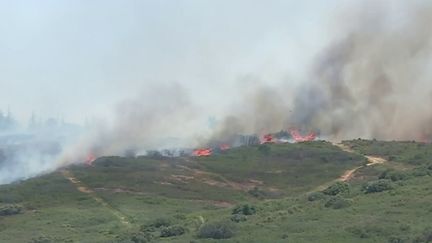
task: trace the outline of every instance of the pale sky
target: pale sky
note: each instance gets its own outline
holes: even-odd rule
[[[267,83],[290,82],[299,82],[314,56],[332,39],[337,31],[332,26],[334,17],[355,1],[341,0],[308,0],[304,1],[284,0],[155,0],[151,1],[113,0],[87,1],[71,0],[0,0],[0,109],[6,110],[8,106],[21,121],[27,121],[32,111],[44,117],[61,116],[70,121],[83,122],[86,117],[96,117],[109,115],[114,105],[124,99],[136,96],[154,83],[178,83],[183,85],[193,100],[210,105],[226,105],[237,95],[236,80],[251,76]]]

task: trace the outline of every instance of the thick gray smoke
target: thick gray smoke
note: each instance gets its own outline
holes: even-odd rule
[[[219,125],[210,140],[223,141],[233,136],[240,134],[255,134],[260,136],[272,132],[276,132],[282,129],[288,128],[289,118],[291,114],[290,101],[292,94],[286,85],[282,85],[278,88],[263,85],[259,83],[249,83],[246,87],[241,90],[243,95],[242,99],[238,104],[234,104],[230,113]]]
[[[220,126],[215,139],[234,133],[248,132],[261,134],[295,127],[304,130],[318,130],[323,138],[334,140],[355,138],[402,139],[426,139],[432,136],[432,74],[430,70],[432,45],[431,38],[432,30],[429,26],[432,20],[432,7],[429,3],[418,6],[405,6],[403,14],[390,12],[386,7],[370,3],[356,12],[351,11],[344,23],[335,25],[341,34],[315,61],[307,80],[293,92],[293,88],[283,84],[277,87],[258,87],[244,97],[245,102],[235,108]]]
[[[71,163],[78,161],[85,161],[89,155],[96,157],[106,155],[129,155],[144,154],[150,150],[157,150],[189,147],[195,146],[199,132],[196,128],[197,118],[197,107],[189,101],[189,96],[179,84],[172,85],[156,85],[148,88],[137,97],[126,100],[118,104],[115,110],[114,119],[111,121],[99,121],[95,123],[88,133],[83,136],[74,146],[71,146],[60,156],[59,161],[64,164]]]
[[[292,121],[298,124],[303,124],[321,130],[323,134],[329,138],[336,139],[359,137],[387,139],[421,139],[425,136],[432,136],[432,112],[430,108],[432,104],[432,77],[430,72],[432,44],[432,29],[428,26],[432,20],[432,8],[430,4],[405,10],[406,15],[397,18],[387,13],[385,8],[377,9],[373,11],[360,11],[355,17],[352,25],[348,24],[348,29],[343,28],[345,36],[327,49],[314,66],[310,82],[306,83],[294,101]]]

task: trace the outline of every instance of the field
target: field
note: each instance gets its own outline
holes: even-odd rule
[[[431,161],[432,145],[410,142],[386,142],[367,140],[351,140],[338,146],[322,141],[278,145],[274,144],[236,148],[210,157],[183,157],[171,158],[154,155],[134,158],[116,157],[103,157],[96,160],[92,166],[75,165],[44,176],[0,187],[0,242],[432,242],[432,165]],[[370,161],[377,157],[381,159],[378,164]]]

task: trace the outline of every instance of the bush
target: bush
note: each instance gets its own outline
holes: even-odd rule
[[[356,227],[350,227],[352,228],[348,228],[348,231],[352,233],[354,235],[358,237],[363,239],[368,238],[371,236],[368,231],[362,228]]]
[[[334,209],[340,209],[345,208],[351,206],[351,201],[347,199],[342,198],[338,196],[334,196],[336,197],[332,197],[325,203],[325,207],[331,208]]]
[[[163,237],[167,237],[178,236],[183,234],[187,231],[182,226],[178,226],[174,225],[175,226],[170,226],[162,229],[160,236]]]
[[[12,205],[6,205],[0,206],[0,216],[8,216],[17,214],[21,213],[22,209],[22,207],[18,205],[14,204],[10,204]]]
[[[30,242],[31,243],[53,243],[57,241],[53,238],[48,236],[38,236],[40,237],[32,238]]]
[[[337,182],[335,183],[324,190],[322,191],[324,194],[333,196],[344,193],[349,193],[350,190],[349,185],[348,183],[342,182]]]
[[[432,242],[432,228],[428,228],[424,230],[421,236],[416,237],[413,242],[418,243],[428,242]]]
[[[153,235],[147,232],[140,232],[136,233],[133,233],[131,237],[130,236],[130,241],[134,243],[148,243],[152,241]]]
[[[307,199],[312,202],[313,201],[321,200],[326,198],[326,195],[324,193],[320,192],[313,192],[309,194]]]
[[[254,206],[247,204],[243,204],[245,205],[240,205],[234,208],[232,212],[232,214],[252,215],[256,213],[256,210]]]
[[[247,192],[249,193],[249,194],[257,198],[262,199],[266,197],[266,193],[258,188],[259,187],[255,187]]]
[[[408,238],[404,237],[401,237],[393,236],[389,238],[388,243],[406,243],[410,242]]]
[[[233,235],[234,237],[234,225],[228,222],[216,222],[212,223],[206,223],[199,229],[198,236],[200,238],[222,239],[227,239],[232,237]]]
[[[171,225],[172,223],[170,219],[166,218],[158,218],[156,219],[148,225],[151,226],[152,226],[156,228],[165,227],[167,227]]]
[[[386,170],[380,174],[379,179],[388,179],[392,181],[396,181],[405,180],[409,178],[410,174],[407,172],[402,171]]]
[[[258,146],[258,151],[262,153],[264,155],[269,155],[271,150],[271,149],[268,145],[264,144]]]
[[[426,176],[431,174],[431,172],[422,167],[418,167],[420,168],[415,168],[412,173],[413,176],[418,177]]]
[[[244,215],[240,214],[234,214],[233,216],[232,214],[231,221],[232,221],[237,223],[246,221],[247,219],[248,218]]]
[[[374,237],[375,236],[379,236],[383,234],[383,230],[379,226],[373,225],[368,225],[364,226],[359,226],[349,227],[347,230],[356,236],[363,239],[368,238]]]
[[[393,189],[394,187],[391,181],[386,179],[379,179],[379,180],[368,182],[363,188],[364,192],[367,193],[373,193],[380,192]]]

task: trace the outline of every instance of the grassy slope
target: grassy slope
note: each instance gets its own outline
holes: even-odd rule
[[[380,156],[392,161],[406,163],[404,164],[418,165],[429,162],[432,155],[432,144],[418,143],[411,141],[404,141],[400,142],[394,141],[385,141],[367,140],[357,139],[359,140],[344,141],[343,143],[351,147],[355,150],[363,154],[368,155],[375,155]]]
[[[165,238],[156,238],[155,241],[184,242],[218,242],[214,240],[196,239],[196,232],[202,220],[209,221],[229,220],[231,213],[230,205],[247,202],[256,206],[258,210],[256,215],[248,216],[248,221],[236,224],[236,236],[227,242],[384,242],[393,236],[414,238],[422,234],[430,222],[432,207],[428,204],[432,199],[431,189],[432,181],[429,176],[413,177],[395,183],[395,190],[371,194],[361,193],[361,185],[366,181],[376,179],[381,172],[388,169],[410,170],[429,162],[425,158],[414,165],[402,160],[408,155],[414,157],[428,153],[422,146],[402,143],[378,145],[392,151],[381,155],[397,157],[394,162],[360,169],[351,183],[351,193],[345,197],[353,202],[350,207],[336,210],[324,207],[326,199],[309,202],[305,194],[320,185],[338,178],[346,170],[359,166],[365,160],[360,156],[346,153],[326,142],[315,142],[301,144],[271,145],[268,154],[265,149],[254,147],[234,149],[225,154],[204,158],[153,159],[142,157],[135,159],[112,157],[98,159],[95,167],[76,166],[69,169],[78,179],[91,188],[113,208],[125,215],[132,224],[128,226],[122,225],[109,210],[101,206],[88,195],[80,192],[58,172],[12,185],[0,186],[0,203],[19,203],[25,208],[24,213],[13,216],[0,217],[0,242],[26,242],[41,235],[46,235],[57,241],[101,242],[118,241],[118,236],[139,231],[139,226],[160,217],[169,217],[175,222],[186,227],[188,231],[184,236]],[[377,155],[374,144],[356,140],[345,143],[362,153]],[[249,193],[255,186],[260,198]]]

